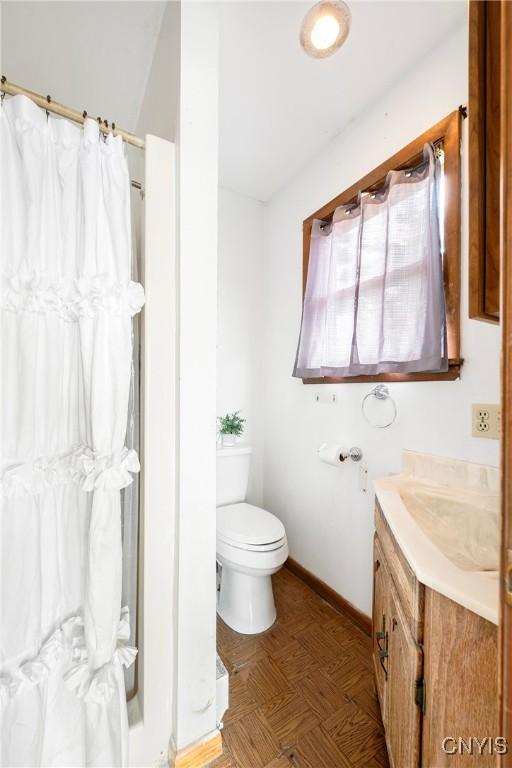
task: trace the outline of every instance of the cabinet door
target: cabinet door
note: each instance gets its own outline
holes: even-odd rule
[[[373,654],[377,691],[379,699],[383,721],[386,719],[386,688],[387,672],[388,608],[388,596],[390,589],[390,579],[377,535],[374,537],[374,574],[373,597],[373,609],[372,613],[373,623]]]
[[[425,611],[425,644],[424,675],[427,697],[422,733],[422,762],[425,767],[448,768],[476,767],[481,768],[505,767],[492,748],[492,735],[502,735],[499,719],[498,674],[498,627],[431,589],[427,589]],[[459,751],[456,742],[448,742],[449,755],[441,748],[445,737],[464,737],[467,743],[471,743],[468,737],[480,735],[483,749],[473,740],[470,753],[464,748]],[[491,737],[486,742],[484,736]]]
[[[393,768],[414,768],[419,765],[420,753],[420,730],[421,710],[417,703],[417,683],[422,675],[422,652],[412,637],[394,587],[391,587],[389,598],[388,659],[386,730],[389,754]]]

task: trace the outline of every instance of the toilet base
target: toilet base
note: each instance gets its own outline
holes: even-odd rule
[[[225,564],[222,564],[220,591],[218,595],[217,612],[221,619],[232,629],[236,632],[249,635],[260,633],[270,628],[276,620],[276,611],[273,594],[271,576],[267,573],[263,575],[258,574],[254,575],[235,570]],[[278,568],[272,570],[276,572]]]

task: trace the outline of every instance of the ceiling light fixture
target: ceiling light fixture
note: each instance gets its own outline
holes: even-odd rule
[[[343,0],[322,0],[308,11],[301,25],[300,38],[301,45],[307,54],[315,58],[325,58],[336,52],[346,40],[350,29],[351,17],[349,8]]]

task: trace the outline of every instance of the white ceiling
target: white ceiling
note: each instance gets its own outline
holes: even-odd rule
[[[341,50],[330,59],[314,60],[304,55],[297,41],[301,20],[313,2],[236,0],[220,3],[220,184],[261,200],[269,199],[370,103],[379,97],[428,51],[465,20],[466,4],[463,0],[419,2],[349,0],[353,20],[350,36]],[[2,6],[2,71],[12,81],[37,92],[48,93],[58,100],[135,132],[153,60],[159,65],[159,78],[152,72],[152,87],[146,92],[152,104],[159,95],[151,91],[171,85],[161,70],[169,65],[162,53],[173,41],[161,26],[166,3],[149,0],[88,2],[69,0],[3,1]],[[154,57],[161,29],[159,53]]]
[[[315,60],[305,55],[299,45],[298,36],[302,18],[314,2],[231,2],[221,4],[220,73],[220,180],[222,185],[261,200],[267,200],[369,104],[386,91],[426,54],[466,19],[466,3],[462,1],[398,2],[349,0],[352,17],[352,27],[347,42],[331,59]]]
[[[115,2],[35,1],[37,2],[11,1],[2,3],[2,72],[13,82],[39,93],[50,94],[56,100],[81,110],[86,109],[91,116],[100,116],[128,130],[135,131],[166,3],[148,0],[129,2]]]

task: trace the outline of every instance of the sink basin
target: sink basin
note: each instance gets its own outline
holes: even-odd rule
[[[484,572],[491,578],[498,578],[500,533],[499,524],[499,497],[495,495],[447,487],[424,486],[414,483],[400,488],[400,495],[409,514],[438,549],[456,566],[464,571]]]
[[[374,485],[378,508],[384,517],[391,533],[416,577],[418,582],[496,625],[499,623],[500,591],[499,557],[500,543],[500,492],[499,471],[496,467],[410,451],[402,451],[402,471],[398,474],[375,480]]]

